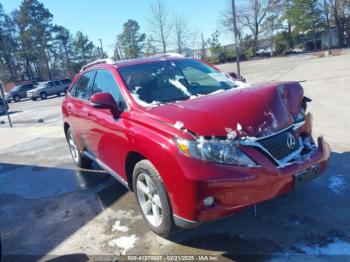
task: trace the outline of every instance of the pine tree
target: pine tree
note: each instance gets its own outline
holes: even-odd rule
[[[144,33],[140,33],[140,27],[136,20],[128,20],[123,26],[123,31],[118,37],[118,41],[121,45],[123,54],[125,58],[136,58],[140,56],[141,56],[146,36]]]

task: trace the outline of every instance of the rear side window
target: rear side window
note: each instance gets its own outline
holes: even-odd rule
[[[60,81],[64,84],[70,84],[71,81],[69,79],[65,79]]]
[[[61,84],[60,81],[54,81],[54,84],[57,86]]]
[[[95,76],[96,72],[95,71],[91,71],[82,75],[79,79],[75,84],[71,91],[71,95],[80,99],[89,100],[89,99],[91,95],[91,89]]]
[[[98,70],[97,73],[94,84],[93,89],[93,94],[100,93],[109,93],[113,96],[114,100],[118,103],[123,101],[121,93],[118,85],[113,75],[113,74],[108,71],[104,70]]]

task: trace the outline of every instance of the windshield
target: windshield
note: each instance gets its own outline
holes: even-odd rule
[[[136,102],[144,106],[147,106],[173,102],[190,99],[205,95],[230,89],[237,86],[233,80],[224,74],[205,64],[195,60],[185,59],[183,60],[165,61],[143,64],[134,65],[120,68],[119,70],[129,90]]]

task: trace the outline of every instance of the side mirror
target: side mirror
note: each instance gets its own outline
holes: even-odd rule
[[[237,74],[234,72],[229,72],[228,75],[235,79],[237,79]]]
[[[241,75],[240,80],[238,77],[236,73],[234,72],[230,72],[226,74],[228,75],[236,80],[238,80],[245,83],[246,81],[246,79],[242,76]]]
[[[116,118],[117,117],[120,115],[120,110],[112,95],[109,93],[96,93],[91,97],[90,101],[93,107],[94,107],[98,109],[109,109],[114,117]]]

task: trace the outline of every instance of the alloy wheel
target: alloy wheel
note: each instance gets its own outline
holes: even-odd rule
[[[142,211],[148,222],[155,227],[159,227],[161,225],[163,216],[163,211],[161,201],[159,195],[155,186],[150,176],[142,172],[137,178],[137,184],[136,182],[138,200]]]
[[[79,152],[78,147],[77,147],[72,134],[70,131],[68,135],[68,140],[70,151],[75,162],[78,163],[79,161]]]

